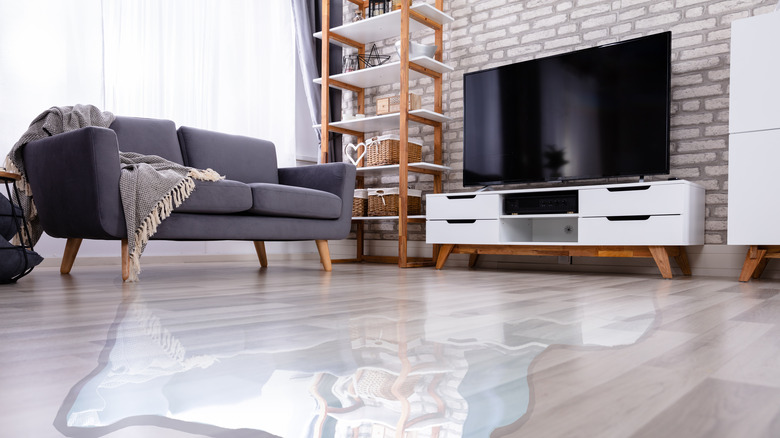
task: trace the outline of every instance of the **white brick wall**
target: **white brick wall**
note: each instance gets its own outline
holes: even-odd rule
[[[774,11],[777,0],[666,0],[533,0],[523,1],[501,0],[444,0],[444,10],[456,20],[444,29],[444,62],[456,69],[445,77],[444,110],[454,120],[444,126],[444,161],[456,170],[445,178],[445,191],[462,191],[463,121],[463,73],[671,30],[673,39],[672,67],[671,176],[688,179],[706,187],[706,243],[725,244],[726,238],[730,24],[735,19]],[[377,224],[368,226],[367,239],[396,238],[397,228]],[[423,138],[426,142],[425,159],[431,160],[432,129],[412,130],[411,135]],[[425,80],[413,85],[412,91],[428,93],[423,102],[431,103],[432,82]],[[430,192],[432,185],[431,177],[412,175],[418,187]],[[397,93],[398,86],[368,91],[372,97]],[[410,239],[424,240],[420,224],[410,227]],[[397,178],[386,177],[368,184],[397,182]],[[423,43],[433,43],[430,33],[422,36]],[[392,53],[392,41],[388,41],[383,53]],[[367,101],[367,113],[372,114],[375,106]],[[345,102],[345,108],[352,108],[352,102]]]

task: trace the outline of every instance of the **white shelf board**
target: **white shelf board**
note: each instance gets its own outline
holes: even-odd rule
[[[400,82],[400,61],[396,61],[378,66],[330,76],[330,79],[339,81],[354,86],[361,88],[367,88],[396,83]],[[420,56],[409,60],[421,66],[439,73],[443,73],[453,71],[454,69],[430,57]],[[418,72],[410,68],[409,73],[410,80],[415,80],[428,77],[427,75]],[[318,84],[322,84],[322,79],[318,78],[313,81]],[[340,88],[332,84],[331,84],[331,87]]]
[[[366,221],[377,220],[399,220],[399,216],[367,216],[363,217],[352,217],[352,220],[362,220]],[[409,215],[407,219],[426,219],[426,215]]]
[[[342,128],[365,133],[398,129],[400,125],[400,113],[368,117],[330,123],[332,127]],[[451,120],[451,118],[430,110],[421,109],[409,111],[409,113],[426,119],[438,122],[445,122]],[[321,125],[317,124],[313,128],[320,129]],[[411,120],[410,123],[417,123]]]
[[[329,30],[351,40],[364,44],[400,36],[401,10],[391,12],[352,23],[348,23]],[[429,19],[439,24],[448,24],[455,20],[433,6],[426,3],[419,3],[412,6],[411,10],[419,13]],[[410,32],[415,32],[431,28],[410,18]],[[352,47],[332,39],[331,43],[345,47]],[[313,37],[322,39],[322,32],[316,32]]]
[[[498,245],[525,246],[595,246],[591,244],[587,245],[576,241],[539,241],[541,242],[533,241],[506,241],[502,242],[499,242]]]
[[[564,213],[562,214],[540,214],[518,215],[500,215],[499,218],[502,219],[524,219],[547,218],[578,218],[580,214],[574,213]]]
[[[358,175],[363,174],[371,174],[398,173],[400,165],[394,165],[373,166],[367,167],[358,167],[357,170]],[[411,168],[416,168],[430,170],[435,170],[443,172],[448,172],[452,169],[446,166],[423,162],[416,163],[410,163],[407,165]]]

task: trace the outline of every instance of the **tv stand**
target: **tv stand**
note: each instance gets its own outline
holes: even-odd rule
[[[674,258],[683,274],[691,275],[685,246],[704,244],[704,187],[682,180],[654,182],[565,187],[427,195],[427,243],[442,245],[436,258],[436,268],[441,270],[451,253],[470,254],[469,266],[474,266],[479,255],[484,254],[607,257],[646,257],[654,260],[664,278],[673,278],[670,257]],[[505,205],[512,206],[511,200],[526,195],[543,199],[556,199],[562,191],[575,192],[577,199],[576,211],[561,213],[506,214]]]

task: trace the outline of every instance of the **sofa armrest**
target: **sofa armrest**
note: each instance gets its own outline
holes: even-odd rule
[[[329,163],[323,164],[285,168],[279,168],[279,184],[301,187],[319,190],[335,194],[343,199],[345,198],[352,199],[354,192],[355,178],[356,170],[354,165],[343,163]]]
[[[116,133],[108,128],[87,127],[27,143],[23,151],[25,172],[33,193],[33,198],[43,230],[53,237],[105,239],[122,238],[126,236],[125,220],[119,192],[120,162]]]
[[[342,217],[351,218],[352,204],[354,193],[356,170],[355,165],[344,163],[329,163],[301,167],[279,168],[279,183],[281,184],[325,191],[339,196],[343,200]]]

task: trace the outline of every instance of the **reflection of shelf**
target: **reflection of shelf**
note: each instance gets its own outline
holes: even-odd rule
[[[332,127],[347,129],[360,132],[372,132],[398,129],[400,121],[400,113],[389,114],[335,122],[328,124]],[[452,119],[437,112],[423,109],[409,111],[409,114],[413,115],[435,122],[445,122]],[[321,125],[314,125],[314,129],[319,129]],[[410,123],[419,123],[412,120],[409,120]]]
[[[394,165],[373,166],[367,167],[357,167],[357,175],[378,174],[385,174],[398,173],[400,165]],[[445,172],[449,172],[451,168],[446,166],[423,162],[416,163],[408,163],[409,171],[413,172],[417,169],[424,170]]]
[[[330,29],[331,32],[363,44],[400,36],[401,10],[397,10],[379,16],[368,18],[354,23],[350,23]],[[455,20],[429,4],[421,3],[412,6],[410,10],[419,13],[434,22],[440,24],[450,23]],[[410,23],[410,33],[430,28],[411,18]],[[344,47],[352,47],[334,39],[330,42]],[[322,32],[314,33],[315,38],[322,38]]]
[[[366,216],[364,217],[352,217],[352,220],[359,221],[384,220],[398,220],[400,216]],[[425,220],[427,216],[423,215],[409,215],[407,220]]]
[[[400,80],[400,61],[396,61],[378,66],[330,76],[331,80],[343,82],[343,83],[361,88],[366,88],[398,83]],[[453,68],[431,58],[422,56],[410,59],[410,61],[420,66],[438,73],[443,73],[453,71]],[[426,75],[411,69],[409,71],[410,80],[414,80],[429,77]],[[313,81],[318,84],[322,84],[322,79],[318,78]],[[340,87],[331,83],[331,87],[338,88]]]

